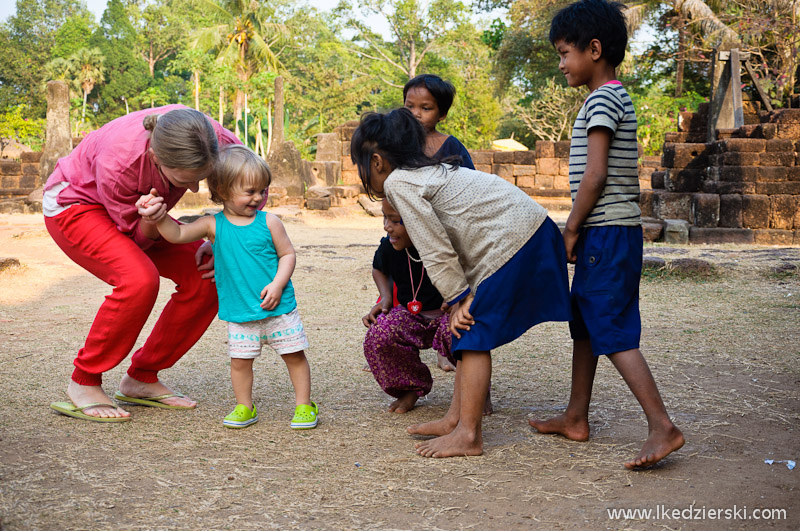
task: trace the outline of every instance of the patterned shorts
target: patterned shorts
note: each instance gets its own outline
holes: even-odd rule
[[[298,310],[296,308],[287,314],[265,318],[261,320],[242,323],[228,323],[228,353],[231,358],[252,359],[260,355],[262,345],[266,344],[273,348],[277,354],[282,355],[298,352],[308,348],[309,344],[304,329]]]

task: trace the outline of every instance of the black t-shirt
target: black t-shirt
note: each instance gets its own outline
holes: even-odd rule
[[[412,290],[409,269],[409,260],[405,250],[397,251],[392,247],[388,237],[383,237],[375,253],[373,261],[373,268],[378,269],[393,280],[397,287],[397,299],[405,307],[412,299]],[[419,288],[416,299],[422,303],[422,311],[430,311],[440,309],[443,302],[443,298],[432,284],[426,271],[420,287],[420,281],[422,276],[423,264],[412,259],[420,260],[416,248],[412,247],[408,249],[412,258],[411,263],[411,270],[413,274],[414,288]]]

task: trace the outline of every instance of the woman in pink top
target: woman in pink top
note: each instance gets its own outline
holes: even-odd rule
[[[45,186],[43,205],[46,227],[58,246],[76,263],[114,288],[99,310],[77,359],[67,393],[71,401],[51,403],[51,408],[72,417],[105,422],[130,421],[130,413],[112,404],[102,388],[102,374],[116,366],[130,353],[156,301],[161,276],[175,281],[176,289],[143,346],[133,354],[130,368],[122,379],[116,397],[127,402],[170,409],[192,409],[197,402],[171,390],[158,380],[158,371],[171,367],[201,337],[217,312],[217,297],[213,280],[213,261],[201,265],[203,255],[212,253],[199,243],[173,245],[161,239],[155,225],[139,216],[136,201],[154,189],[164,198],[168,209],[174,206],[187,190],[198,191],[198,183],[212,172],[220,144],[240,143],[234,135],[204,115],[179,104],[132,113],[112,121],[86,137],[67,157],[60,159]]]

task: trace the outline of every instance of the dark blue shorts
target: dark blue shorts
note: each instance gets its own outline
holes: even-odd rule
[[[601,226],[582,229],[576,247],[577,261],[571,289],[571,301],[573,320],[569,323],[572,340],[590,340],[594,356],[607,355],[638,348],[641,334],[641,323],[639,309],[639,286],[642,267],[643,237],[641,226]]]

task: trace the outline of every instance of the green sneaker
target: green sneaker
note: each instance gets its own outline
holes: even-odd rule
[[[257,410],[254,403],[252,410],[242,404],[238,404],[233,411],[224,418],[223,423],[224,427],[237,429],[246,427],[257,422],[258,420]]]
[[[297,406],[295,410],[294,416],[291,422],[291,428],[296,429],[311,429],[317,427],[318,410],[318,406],[312,401],[311,405],[302,404]]]

